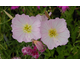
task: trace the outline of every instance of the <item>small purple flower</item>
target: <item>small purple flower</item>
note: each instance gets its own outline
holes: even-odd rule
[[[40,6],[37,6],[38,9],[40,9]]]
[[[69,6],[59,6],[57,7],[62,8],[63,13],[64,12],[68,9],[69,9]]]
[[[19,6],[11,6],[11,10],[14,10],[19,8]]]

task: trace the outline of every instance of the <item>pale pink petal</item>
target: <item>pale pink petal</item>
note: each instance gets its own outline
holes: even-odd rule
[[[42,18],[42,22],[48,20],[47,16],[46,15],[42,15],[41,18]]]
[[[54,39],[49,39],[48,48],[52,50],[55,46],[56,48],[56,43],[53,42],[55,42]]]
[[[24,20],[25,19],[22,19],[21,15],[17,14],[16,14],[15,18],[16,17],[15,19],[21,23],[22,25]]]
[[[65,32],[64,30],[61,34],[60,32],[57,38],[60,44],[64,45],[67,44],[68,40],[68,39],[70,36],[70,34],[67,28],[66,27]]]
[[[67,24],[66,23],[64,19],[62,19],[56,18],[55,21],[57,22],[56,29],[58,32],[61,32],[65,30]]]
[[[20,26],[11,25],[12,29],[15,30],[22,29],[22,26],[18,27]]]
[[[57,23],[58,22],[53,19],[50,19],[48,22],[50,28],[56,28]]]
[[[27,24],[25,23],[29,22],[29,16],[27,16],[24,14],[21,15],[21,20],[23,24]],[[28,20],[25,20],[26,19]]]
[[[32,35],[33,35],[35,40],[39,39],[40,37],[41,39],[41,33],[39,32],[34,33],[36,32],[32,33]]]
[[[59,45],[63,45],[67,44],[68,40],[68,39],[61,37],[59,37],[57,41],[57,42]]]
[[[25,33],[21,33],[23,34],[17,39],[19,42],[22,42],[25,36]]]
[[[40,14],[36,15],[36,18],[40,20],[42,22],[48,20],[47,16],[45,15],[38,15]]]
[[[27,38],[26,40],[27,35],[25,33],[25,38],[24,36],[23,41],[27,43]]]
[[[35,27],[40,27],[41,25],[41,24],[40,20],[36,19],[37,20],[33,22],[32,26]]]
[[[18,37],[24,32],[20,29],[16,29],[18,30],[12,30],[14,36]],[[19,34],[19,32],[20,32],[20,33]]]
[[[25,24],[29,24],[30,23],[30,19],[29,15],[24,15],[23,13],[24,21],[27,23]]]
[[[48,23],[50,22],[48,21],[43,22],[41,24],[41,28],[40,26],[42,32],[43,28],[44,29],[48,31],[51,27],[50,26]]]
[[[20,42],[22,42],[25,35],[26,34],[22,32],[18,33],[20,32],[14,32],[12,36],[13,36],[14,39],[16,39]]]
[[[44,44],[46,44],[49,49],[53,49],[52,45],[53,43],[52,39],[48,39],[50,38],[47,36],[44,38],[42,37],[41,41],[42,40]]]
[[[14,27],[23,27],[23,25],[28,23],[29,19],[29,16],[24,14],[21,15],[17,14],[16,15],[12,20],[12,25],[13,23]]]
[[[25,37],[27,41],[27,42],[31,42],[31,38],[29,33],[28,35],[26,32]]]
[[[20,15],[18,14],[17,13],[16,18],[21,24],[26,24],[25,18],[27,16],[24,14]]]
[[[21,27],[22,25],[16,18],[15,16],[12,20],[12,24],[17,27],[17,26]]]
[[[32,25],[35,23],[36,19],[36,17],[32,16],[28,19],[30,20],[29,24]]]
[[[39,41],[38,40],[35,44],[38,50],[40,51],[44,49],[44,48],[43,44]]]
[[[46,35],[44,36],[43,34],[41,41],[42,39],[43,43],[47,45],[49,49],[54,49],[52,48],[57,47],[57,43],[56,45],[54,38],[50,38],[50,37]]]
[[[70,37],[70,33],[68,29],[66,28],[63,32],[59,33],[57,34],[59,34],[58,37],[70,38],[68,37]]]
[[[37,16],[35,17],[41,21],[42,21],[41,15],[37,14],[39,15],[35,15]]]

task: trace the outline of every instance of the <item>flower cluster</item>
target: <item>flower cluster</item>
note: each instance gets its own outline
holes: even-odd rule
[[[40,55],[39,52],[43,53],[46,49],[44,45],[39,41],[32,39],[33,44],[34,44],[36,45],[32,47],[34,47],[33,50],[30,46],[26,47],[23,47],[22,50],[23,55],[27,55],[25,54],[30,55],[33,57],[37,59]]]
[[[38,52],[38,51],[40,52],[44,52],[46,49],[42,43],[43,42],[49,49],[54,49],[52,48],[56,47],[60,45],[64,45],[67,44],[68,40],[69,36],[70,38],[70,33],[68,29],[67,28],[67,23],[65,22],[66,20],[62,18],[63,19],[57,18],[48,20],[48,18],[44,15],[40,16],[42,15],[31,16],[31,17],[27,15],[23,14],[22,15],[16,14],[16,15],[12,20],[12,26],[11,24],[13,35],[11,36],[19,42],[22,42],[23,41],[27,43],[27,42],[31,42],[35,44],[34,48],[32,50],[32,48],[28,46],[29,47],[23,47],[22,50],[23,55],[27,55],[26,54],[33,56],[34,58],[38,58],[40,56]],[[40,39],[40,37],[42,42],[38,41],[36,40]]]
[[[30,48],[32,47],[27,46],[29,47],[23,47],[22,50],[23,55],[27,55],[26,54],[30,55],[35,58],[37,59],[39,56],[39,54],[35,45],[33,49]]]

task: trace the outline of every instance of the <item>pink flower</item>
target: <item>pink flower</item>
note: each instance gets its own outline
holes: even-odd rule
[[[16,14],[16,15],[12,20],[12,26],[11,24],[13,35],[11,36],[19,42],[23,42],[21,41],[27,42],[31,42],[31,39],[35,39],[36,40],[40,38],[41,38],[40,28],[41,24],[40,20],[33,16],[29,17],[28,15],[22,14],[23,15]]]
[[[19,8],[19,6],[11,6],[11,10],[14,10]]]
[[[23,55],[27,55],[26,54],[30,55],[35,58],[37,59],[39,56],[39,54],[35,45],[33,49],[30,48],[32,47],[27,46],[29,47],[23,47],[22,50]]]
[[[37,6],[38,9],[40,9],[40,6]]]
[[[43,46],[42,42],[32,39],[32,41],[40,52],[44,52],[46,49],[44,45]]]
[[[55,47],[60,46],[58,45],[63,45],[67,44],[68,40],[69,36],[70,38],[70,33],[68,29],[67,30],[67,25],[65,21],[65,19],[61,19],[57,18],[55,19],[51,19],[46,21],[41,24],[41,40],[42,40],[44,44],[46,44],[49,49],[53,49]]]
[[[69,9],[69,6],[59,6],[57,7],[62,8],[63,13],[64,12],[68,9]]]
[[[31,55],[31,51],[32,51],[31,47],[27,46],[29,47],[23,47],[22,50],[23,55],[27,55],[25,54]]]
[[[35,45],[31,52],[31,56],[37,59],[40,55],[39,54],[36,47]]]

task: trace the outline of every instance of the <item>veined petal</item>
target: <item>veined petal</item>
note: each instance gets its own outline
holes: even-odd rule
[[[61,19],[57,18],[55,19],[57,23],[56,27],[55,27],[58,32],[60,32],[64,31],[66,27],[66,23],[64,19]]]

